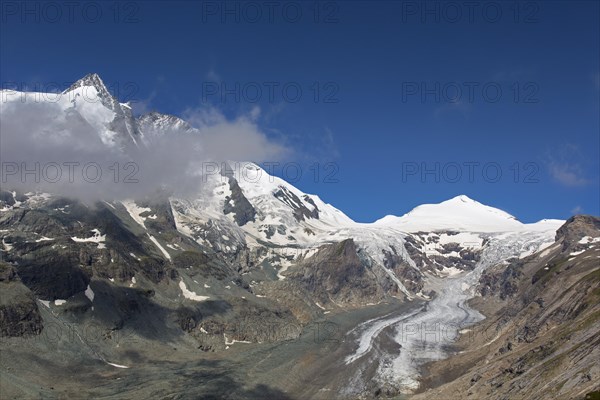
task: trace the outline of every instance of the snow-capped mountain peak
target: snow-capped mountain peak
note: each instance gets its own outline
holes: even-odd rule
[[[76,142],[81,139],[82,132],[97,136],[105,145],[123,150],[130,148],[137,148],[141,143],[141,133],[129,105],[121,103],[112,95],[98,74],[92,73],[78,80],[62,93],[44,93],[11,91],[2,97],[3,117],[10,118],[14,112],[22,112],[28,108],[32,114],[47,113],[57,117],[47,121],[39,121],[39,125],[32,126],[27,129],[34,132],[63,132],[65,137],[69,137]],[[73,123],[74,117],[79,118],[78,123]]]
[[[191,127],[187,122],[180,118],[176,116],[168,114],[164,114],[156,111],[153,111],[146,114],[142,115],[138,117],[138,121],[144,123],[152,123],[158,125],[156,127],[167,128],[174,124],[180,125],[185,127],[191,129]]]
[[[62,92],[62,94],[68,94],[68,93],[83,87],[92,87],[97,90],[97,95],[103,100],[103,104],[106,101],[111,101],[115,100],[99,75],[95,73],[90,73],[88,74],[71,85],[69,88]]]
[[[542,229],[555,229],[563,222],[555,220],[542,222],[534,224],[523,224],[510,214],[496,208],[487,206],[472,199],[465,195],[460,195],[437,204],[425,204],[417,207],[400,217],[389,215],[375,222],[374,225],[393,227],[403,231],[411,232],[451,230],[456,231],[483,232],[501,232],[530,230],[535,231]]]
[[[473,203],[482,204],[472,199],[466,195],[459,195],[446,201],[455,203],[459,202],[466,203]]]
[[[187,133],[196,131],[189,123],[178,117],[173,115],[152,111],[152,112],[139,116],[136,121],[139,127],[139,129],[143,134],[145,143],[150,143],[156,139],[164,135],[169,135],[173,133]]]

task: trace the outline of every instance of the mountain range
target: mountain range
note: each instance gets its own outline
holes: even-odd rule
[[[161,186],[140,195],[86,197],[44,184],[40,189],[17,182],[3,184],[0,196],[2,354],[10,367],[1,379],[10,396],[58,398],[83,391],[89,396],[168,396],[231,398],[333,398],[351,398],[413,394],[430,388],[459,398],[479,395],[497,399],[520,389],[512,383],[508,392],[495,384],[524,381],[515,369],[499,378],[487,364],[498,362],[466,344],[464,332],[493,322],[506,327],[508,315],[527,326],[531,324],[530,308],[540,299],[559,310],[567,304],[570,311],[553,321],[557,327],[582,320],[578,344],[598,334],[598,270],[600,219],[591,216],[524,224],[510,214],[461,195],[437,204],[422,204],[403,216],[386,216],[372,223],[358,223],[315,195],[305,193],[251,161],[206,159],[216,169],[196,171],[184,192]],[[65,141],[75,155],[91,143],[119,160],[149,158],[166,137],[202,138],[199,130],[179,117],[154,112],[135,117],[130,106],[115,99],[97,74],[89,74],[61,93],[2,92],[2,131],[10,133],[16,119],[28,114],[35,123],[30,137]],[[555,337],[541,315],[534,330],[516,327],[528,345],[542,337],[544,357],[555,357],[564,351],[571,358],[569,375],[551,367],[540,370],[550,398],[578,398],[598,389],[600,370],[590,369],[592,357],[573,358],[581,349]],[[402,328],[409,322],[417,326],[445,325],[452,338],[413,337],[404,341]],[[531,366],[548,360],[527,356],[529,349],[501,335],[491,343],[513,348],[496,352],[504,357],[515,347]],[[461,371],[435,380],[426,371],[438,371],[456,358],[461,361]],[[560,280],[570,276],[585,281],[585,290],[561,287]],[[455,342],[478,356],[468,357],[453,354]],[[522,384],[522,394],[542,390],[541,385]],[[256,357],[272,358],[257,371]],[[79,371],[86,374],[81,381],[66,378]],[[178,390],[165,390],[162,381],[178,385]],[[472,341],[481,349],[490,346],[482,341]],[[552,296],[545,293],[542,284],[556,292]],[[482,299],[495,299],[497,305],[486,304]],[[598,353],[596,345],[587,354]]]

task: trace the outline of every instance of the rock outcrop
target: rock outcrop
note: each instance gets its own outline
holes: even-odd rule
[[[0,262],[0,337],[20,337],[41,334],[43,327],[43,322],[41,317],[35,300],[31,292],[26,286],[22,284],[13,267],[3,262]]]

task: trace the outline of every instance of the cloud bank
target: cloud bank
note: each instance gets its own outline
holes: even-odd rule
[[[47,192],[89,201],[139,198],[155,193],[158,189],[174,195],[189,196],[202,191],[206,173],[215,174],[215,168],[227,160],[261,162],[282,160],[291,154],[290,148],[268,137],[258,124],[260,108],[228,119],[216,108],[204,108],[186,111],[185,116],[192,129],[175,129],[165,128],[155,132],[151,139],[147,134],[144,140],[137,139],[139,146],[127,146],[106,144],[109,136],[114,135],[111,139],[119,139],[123,132],[114,133],[103,129],[99,121],[107,109],[99,103],[83,113],[81,107],[67,106],[61,101],[7,101],[3,93],[0,111],[0,155],[2,167],[2,190],[10,190]]]

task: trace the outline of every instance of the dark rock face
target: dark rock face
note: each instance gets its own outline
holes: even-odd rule
[[[400,280],[409,292],[414,293],[421,291],[424,285],[424,281],[421,273],[406,263],[402,257],[398,254],[396,249],[391,245],[392,252],[384,251],[384,267],[392,270],[394,273]]]
[[[38,307],[32,294],[20,281],[13,267],[0,261],[0,337],[15,337],[31,335],[36,335],[42,332],[43,326],[43,322],[39,312]]]
[[[141,217],[147,218],[144,222],[145,226],[152,230],[164,232],[167,231],[172,232],[177,230],[176,225],[169,200],[167,196],[161,194],[158,199],[140,201],[136,201],[136,204],[141,207],[146,207],[151,209],[151,211],[146,211],[140,214]],[[148,218],[146,217],[152,216],[154,218]]]
[[[62,299],[66,299],[79,292],[84,291],[89,283],[91,274],[91,269],[85,266],[80,265],[78,254],[71,252],[48,251],[44,250],[36,252],[30,257],[24,257],[19,259],[19,264],[17,268],[18,274],[22,282],[39,297],[47,300]]]
[[[293,193],[284,187],[280,187],[274,194],[275,197],[290,207],[293,211],[294,218],[298,221],[303,221],[307,218],[318,219],[319,217],[319,211],[314,202],[308,196],[304,196],[304,199],[309,203],[314,206],[313,210],[309,210],[309,208]]]
[[[480,278],[479,291],[482,296],[498,295],[503,300],[514,295],[518,292],[518,285],[520,280],[523,275],[522,271],[522,264],[517,262],[509,265],[502,271],[493,268],[483,272]]]
[[[449,232],[438,232],[434,235],[426,232],[420,232],[411,234],[405,237],[406,244],[405,247],[410,256],[419,268],[426,270],[441,270],[444,268],[455,268],[467,271],[474,269],[481,256],[481,250],[476,250],[472,248],[466,247],[461,243],[455,242],[445,243],[441,243],[437,235],[442,234],[446,234],[450,236],[456,235],[456,232]],[[434,245],[435,250],[425,250],[427,245]],[[450,255],[457,252],[458,256]]]
[[[582,237],[587,236],[595,237],[600,229],[600,218],[589,215],[577,215],[568,219],[557,231],[556,236],[556,240],[563,240],[563,250],[570,248],[573,250],[578,250],[574,247],[583,247],[581,246],[577,246]]]
[[[314,211],[312,212],[313,218],[319,219],[319,210],[317,206],[313,200],[307,195],[306,195],[302,197],[304,198],[303,199],[314,207]]]
[[[14,337],[40,334],[43,328],[43,324],[37,308],[35,301],[31,295],[23,298],[17,298],[9,305],[4,305],[0,306],[0,336],[5,337]]]
[[[193,128],[188,123],[176,116],[153,111],[149,113],[139,116],[136,120],[139,126],[139,128],[145,135],[155,135],[158,133],[164,134],[183,133],[193,131]]]
[[[177,321],[181,329],[187,332],[191,332],[198,326],[198,322],[202,319],[202,315],[198,312],[192,309],[188,308],[180,308],[177,312]]]
[[[12,194],[12,193],[5,191],[0,191],[0,205],[5,205],[12,206],[15,204],[15,200]]]
[[[162,258],[145,256],[140,258],[139,267],[146,277],[147,277],[154,283],[158,283],[163,280],[166,276],[167,270],[165,266],[165,262]]]
[[[295,268],[290,275],[291,279],[297,282],[310,293],[314,294],[320,303],[334,302],[338,303],[355,304],[379,299],[383,297],[383,290],[377,283],[369,269],[363,264],[357,253],[357,247],[351,238],[338,243],[325,245],[320,248],[318,252]]]
[[[251,221],[255,221],[256,211],[252,205],[244,195],[243,192],[234,176],[233,171],[229,165],[225,164],[221,171],[221,175],[228,178],[229,187],[232,195],[226,197],[223,210],[224,214],[228,214],[233,213],[235,222],[240,226],[242,226]]]
[[[267,238],[268,239],[272,238],[272,237],[276,232],[280,234],[281,235],[285,235],[287,230],[285,226],[283,225],[273,226],[275,225],[268,225],[264,230],[265,234]]]
[[[170,265],[145,236],[137,237],[111,209],[102,202],[90,207],[75,201],[63,199],[54,199],[44,206],[33,209],[23,207],[0,214],[0,228],[12,232],[3,235],[3,240],[11,246],[11,251],[4,256],[6,260],[13,263],[22,282],[33,291],[36,296],[46,300],[65,299],[85,290],[92,276],[108,279],[116,279],[121,282],[130,280],[138,271],[157,284],[166,277]],[[171,209],[168,203],[157,201],[142,204],[151,206],[155,219],[149,219],[148,229],[157,228],[168,238],[178,237]],[[105,245],[101,246],[93,242],[76,242],[71,237],[90,238],[92,229],[98,229],[105,238]]]
[[[8,283],[12,281],[18,280],[15,269],[11,266],[7,264],[3,263],[0,263],[0,282],[4,283]]]
[[[199,321],[196,327],[191,330],[204,351],[215,350],[228,344],[223,341],[224,337],[229,343],[233,340],[242,341],[267,343],[298,338],[302,330],[301,326],[289,310],[277,307],[268,307],[252,305],[244,301],[232,300],[232,304],[227,304],[228,312],[224,314],[206,315],[202,316],[196,312],[188,316],[187,322],[193,325],[195,321]]]
[[[227,265],[216,260],[203,253],[191,251],[184,251],[177,255],[173,260],[173,265],[179,269],[189,269],[190,273],[197,274],[204,278],[212,277],[219,280],[223,280],[236,274],[228,268]]]
[[[229,185],[231,192],[231,196],[226,196],[223,212],[227,214],[233,213],[235,222],[240,226],[242,226],[251,221],[254,221],[256,216],[256,211],[254,208],[244,195],[238,183],[234,178],[230,177],[229,180]]]

